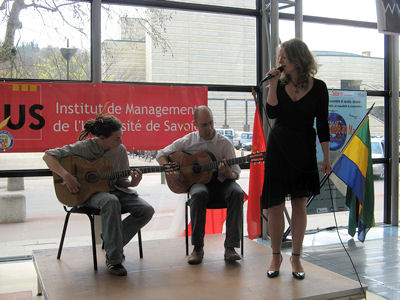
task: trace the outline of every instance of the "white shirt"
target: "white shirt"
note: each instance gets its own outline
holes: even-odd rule
[[[175,141],[171,144],[158,152],[156,158],[169,155],[174,152],[181,151],[186,152],[190,154],[194,154],[200,151],[204,151],[211,152],[215,157],[219,161],[226,159],[231,159],[236,157],[235,150],[232,144],[226,137],[216,133],[212,140],[206,140],[202,139],[197,131],[190,133],[179,139]],[[240,166],[236,164],[231,166],[233,172],[237,174],[238,179],[241,171]],[[219,174],[218,178],[221,182],[225,180],[225,176]]]

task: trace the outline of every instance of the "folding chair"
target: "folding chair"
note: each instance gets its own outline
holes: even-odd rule
[[[71,213],[83,214],[87,215],[90,221],[91,228],[92,244],[93,260],[94,270],[97,270],[97,259],[96,248],[95,237],[94,220],[94,216],[100,216],[100,209],[93,208],[87,207],[72,207],[69,209],[65,206],[63,206],[67,214],[66,215],[64,224],[61,238],[58,252],[57,259],[60,259],[63,246],[64,240],[69,219]],[[139,251],[140,258],[143,258],[141,231],[139,229],[138,233]]]
[[[188,192],[187,197],[187,199],[185,203],[185,232],[186,250],[186,254],[188,257],[189,253],[189,249],[188,228],[188,216],[189,206],[190,196]],[[218,209],[227,208],[226,203],[224,202],[209,202],[207,205],[207,209]],[[243,224],[244,220],[243,219],[243,204],[242,206],[242,212],[241,210],[242,216],[242,222],[241,249],[241,254],[243,257],[244,251],[244,243]]]

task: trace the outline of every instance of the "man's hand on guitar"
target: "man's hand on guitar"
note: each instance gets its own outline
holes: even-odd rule
[[[164,164],[163,165],[166,176],[167,175],[177,174],[177,172],[179,169],[179,167],[177,163],[173,162],[169,162]]]
[[[63,178],[63,184],[65,184],[70,192],[74,194],[74,193],[78,193],[80,188],[80,184],[75,177],[71,174],[67,172],[62,178]]]
[[[140,169],[136,169],[132,171],[131,172],[131,182],[130,186],[135,187],[136,185],[137,187],[140,182],[142,178],[142,173]]]
[[[221,161],[218,167],[218,169],[219,173],[223,175],[225,178],[230,179],[236,180],[237,178],[237,177],[236,173],[233,172],[231,166],[227,163],[226,159],[225,159]]]

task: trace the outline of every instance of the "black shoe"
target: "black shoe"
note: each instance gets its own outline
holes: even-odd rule
[[[279,270],[268,270],[267,272],[267,276],[270,278],[274,278],[279,276]],[[280,266],[283,260],[281,253],[280,252],[278,253],[271,253],[274,255],[280,255],[280,260],[279,267],[280,269]]]
[[[295,279],[302,280],[305,278],[305,272],[292,272],[292,274]]]
[[[304,271],[300,272],[294,271],[293,270],[292,275],[295,279],[302,280],[305,278],[305,273]],[[300,256],[300,254],[294,253],[292,253],[292,255],[290,259],[292,262],[292,257],[295,256]]]
[[[201,263],[204,255],[203,247],[201,247],[195,246],[192,253],[191,254],[188,259],[188,263],[192,265],[199,264]]]
[[[225,261],[232,262],[239,260],[241,260],[241,256],[237,253],[233,247],[226,247],[224,257]]]
[[[114,275],[121,276],[127,276],[127,271],[122,264],[117,264],[113,265],[106,261],[107,270]]]

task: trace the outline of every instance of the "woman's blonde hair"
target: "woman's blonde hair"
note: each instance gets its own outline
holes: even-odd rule
[[[298,82],[294,83],[303,87],[308,84],[309,79],[314,76],[317,72],[317,64],[312,53],[304,42],[298,38],[294,38],[285,42],[281,44],[280,48],[284,49],[287,59],[293,64],[294,64],[299,76],[298,77]],[[283,84],[287,84],[291,79],[288,75],[283,72],[282,80]]]

